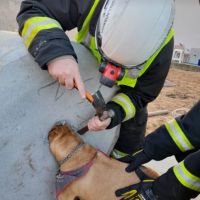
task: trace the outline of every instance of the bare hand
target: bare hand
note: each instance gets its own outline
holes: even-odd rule
[[[109,125],[111,121],[111,118],[109,118],[103,121],[100,121],[99,117],[97,116],[95,116],[91,119],[90,119],[87,125],[88,125],[88,129],[91,131],[98,131],[105,130]]]
[[[79,68],[77,63],[73,57],[69,56],[69,57],[67,56],[60,59],[56,59],[49,63],[48,65],[48,69],[49,73],[54,79],[59,81],[60,84],[64,86],[68,89],[73,89],[75,85],[76,85],[82,98],[85,98],[86,94],[85,87],[80,75]]]

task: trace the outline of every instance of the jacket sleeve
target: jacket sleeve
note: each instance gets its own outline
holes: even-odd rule
[[[72,55],[76,59],[77,59],[76,55],[67,35],[65,33],[66,30],[70,30],[76,27],[80,29],[83,23],[85,17],[89,9],[93,2],[93,0],[87,0],[83,1],[75,0],[58,0],[54,1],[50,0],[26,0],[22,1],[20,10],[17,16],[17,20],[19,27],[19,33],[23,39],[26,47],[28,48],[28,50],[35,59],[35,60],[43,69],[47,69],[47,63],[55,58],[66,55]]]
[[[198,196],[200,192],[200,150],[190,154],[186,159],[177,165],[171,168],[165,173],[156,179],[156,180],[153,185],[153,191],[158,197],[159,195],[159,199],[178,199],[185,200],[192,199]]]
[[[200,149],[200,125],[199,121],[200,117],[200,100],[187,114],[175,119],[172,121],[167,123],[159,128],[151,134],[146,137],[144,145],[144,150],[146,154],[147,155],[151,158],[155,160],[161,160],[169,156],[176,155],[184,154],[188,152],[195,151],[199,149]]]
[[[144,146],[144,150],[147,155],[156,160],[160,160],[167,157],[172,155],[181,153],[182,154],[188,152],[188,156],[177,165],[171,168],[164,174],[157,178],[153,186],[153,191],[162,199],[181,199],[185,200],[195,198],[199,194],[200,190],[200,130],[200,125],[199,121],[200,117],[200,100],[187,114],[176,119],[171,122],[166,124],[158,129],[153,133],[146,137]],[[190,151],[193,150],[193,152]]]
[[[110,126],[107,128],[111,128],[122,122],[134,117],[136,112],[146,107],[148,103],[154,100],[159,94],[163,86],[170,67],[173,50],[173,38],[163,49],[156,58],[151,65],[147,71],[139,78],[138,78],[136,86],[134,88],[123,86],[122,85],[121,89],[114,99],[119,99],[116,101],[112,101],[108,103],[107,107],[114,110],[116,115],[112,120]]]

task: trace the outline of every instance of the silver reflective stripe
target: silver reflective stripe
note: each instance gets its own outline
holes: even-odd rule
[[[92,37],[92,36],[88,31],[87,34],[82,43],[87,47],[89,48],[90,46],[91,41]]]
[[[112,158],[119,159],[128,155],[128,154],[122,152],[116,149],[113,149],[113,151],[111,153]]]
[[[135,113],[135,110],[132,109],[132,105],[130,105],[130,103],[124,98],[118,95],[114,97],[113,100],[116,99],[122,102],[124,102],[122,103],[126,105],[126,109],[125,107],[124,109],[129,112],[126,113],[126,117],[125,120],[129,119],[133,117]]]
[[[144,64],[130,69],[128,69],[128,73],[127,76],[135,79],[138,78],[141,71],[144,67],[145,65]]]
[[[28,30],[27,30],[25,35],[23,37],[24,41],[26,42],[29,37],[34,29],[35,28],[42,25],[53,24],[57,24],[57,26],[61,28],[60,24],[55,20],[51,19],[44,19],[46,20],[42,21],[35,22],[30,25],[29,24]]]
[[[188,171],[185,166],[183,162],[181,162],[179,166],[175,166],[173,170],[174,170],[174,172],[177,178],[181,183],[183,185],[186,187],[196,191],[200,192],[200,178],[195,176]]]
[[[165,124],[166,127],[170,135],[176,144],[182,152],[183,152],[194,149],[193,145],[191,144],[176,121],[177,120],[173,120],[172,122]]]

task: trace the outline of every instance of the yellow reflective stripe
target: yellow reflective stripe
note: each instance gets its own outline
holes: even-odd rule
[[[101,56],[99,52],[96,47],[95,37],[91,37],[91,39],[89,47],[92,52],[92,53],[96,58],[99,64],[101,61]]]
[[[126,115],[124,121],[126,121],[134,117],[136,112],[135,106],[133,104],[130,98],[126,95],[122,93],[120,93],[116,95],[112,100],[114,102],[120,105],[124,110]]]
[[[117,85],[124,85],[134,88],[137,82],[137,78],[135,78],[128,76],[128,69],[125,69],[125,75],[122,80],[118,81],[117,80]]]
[[[194,190],[198,192],[200,192],[200,177],[198,177],[189,172],[186,168],[183,161],[179,165],[174,167],[173,170],[175,175],[181,184],[190,189]]]
[[[171,137],[180,150],[183,152],[194,149],[193,145],[190,142],[187,138],[182,130],[178,124],[176,120],[174,120],[170,122],[166,124],[165,125],[165,126],[169,133]]]
[[[158,50],[148,59],[143,68],[140,72],[139,75],[139,77],[143,75],[144,73],[152,63],[161,51],[169,42],[173,37],[174,35],[174,30],[172,27],[168,34],[166,38]]]
[[[22,32],[22,36],[23,38],[26,33],[30,25],[34,23],[43,21],[49,19],[48,17],[33,17],[28,19],[25,21],[25,22]]]
[[[132,154],[132,156],[135,156],[144,150],[142,149],[139,150]]]
[[[150,182],[154,182],[156,180],[150,179],[147,179],[145,180],[142,181],[148,183]]]
[[[26,41],[32,32],[34,28],[35,28],[42,25],[51,24],[52,22],[52,21],[50,18],[49,20],[41,21],[30,24],[26,32],[23,33],[22,36],[24,40],[25,41]]]
[[[55,28],[59,27],[55,24],[47,24],[45,25],[37,26],[37,27],[33,29],[33,30],[26,41],[25,42],[26,47],[29,48],[30,45],[33,40],[38,33],[42,30],[54,28]]]
[[[55,20],[47,17],[34,17],[30,18],[25,22],[24,27],[22,31],[22,36],[24,40],[26,47],[28,48],[35,37],[41,30],[49,29],[54,28],[58,28],[62,29],[61,25]]]
[[[128,200],[132,197],[135,197],[136,193],[137,195],[137,190],[132,189],[132,190],[129,191],[124,193],[124,195],[123,193],[124,200],[128,199]]]
[[[113,149],[112,153],[111,151],[111,157],[117,159],[127,156],[129,154],[127,154],[116,149]]]
[[[94,12],[100,0],[95,0],[93,5],[90,10],[90,11],[85,20],[80,31],[79,32],[76,36],[76,41],[80,43],[81,42],[82,42],[84,38],[85,38],[89,28],[89,24],[93,15]]]

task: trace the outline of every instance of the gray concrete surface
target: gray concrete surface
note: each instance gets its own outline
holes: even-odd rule
[[[42,71],[27,52],[19,36],[15,33],[0,31],[0,114],[1,118],[0,123],[0,156],[1,160],[0,165],[0,199],[5,200],[10,200],[14,199],[19,200],[42,200],[46,199],[51,200],[55,199],[54,192],[54,188],[55,174],[57,170],[57,166],[49,150],[47,138],[47,134],[49,130],[56,121],[65,119],[76,130],[85,125],[87,121],[95,112],[92,106],[86,101],[81,100],[76,90],[70,91],[60,88],[56,97],[58,85],[54,84],[44,88],[43,87],[53,81],[46,71]],[[80,45],[73,44],[78,56],[81,74],[85,82],[87,89],[94,93],[99,87],[99,75],[96,62],[87,49]],[[111,130],[98,133],[88,133],[83,137],[85,141],[107,153],[110,149],[116,137],[117,128]],[[112,89],[101,87],[101,91],[107,101],[114,94],[117,88]]]
[[[18,29],[16,20],[16,16],[19,11],[20,7],[20,4],[22,0],[0,0],[0,11],[1,15],[0,20],[0,30],[7,30],[14,31]]]
[[[77,91],[68,91],[63,88],[60,88],[56,97],[58,85],[54,84],[45,88],[42,87],[53,81],[46,71],[42,71],[27,52],[19,36],[15,33],[0,31],[0,121],[0,156],[1,160],[0,165],[0,199],[3,200],[36,200],[55,200],[55,194],[54,190],[55,180],[55,175],[57,170],[57,166],[49,150],[47,135],[49,129],[58,120],[66,120],[76,129],[84,126],[86,121],[94,114],[94,109],[87,102],[80,99]],[[86,87],[95,93],[99,86],[98,80],[100,75],[97,73],[97,64],[88,51],[84,47],[74,44],[75,49],[79,57],[81,73],[86,83]],[[117,137],[118,127],[112,130],[98,133],[88,133],[83,137],[85,141],[102,150],[105,152],[109,152]],[[161,162],[157,162],[153,161],[147,164],[161,174],[165,173],[171,166],[177,164],[174,158],[170,157]],[[102,86],[101,90],[104,96],[107,100],[111,97],[117,88],[111,90]],[[200,200],[200,196],[195,199]]]

